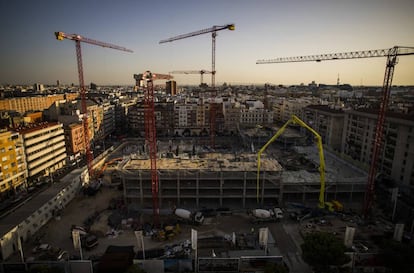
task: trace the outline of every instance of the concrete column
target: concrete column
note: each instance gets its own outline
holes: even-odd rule
[[[177,205],[180,206],[180,190],[181,192],[180,183],[180,171],[177,171]]]
[[[144,202],[144,194],[142,180],[142,173],[143,172],[139,171],[139,177],[138,175],[139,182],[140,194],[141,206],[143,206]]]
[[[263,207],[264,201],[264,197],[265,187],[265,183],[266,173],[264,170],[262,177],[262,182],[261,197],[262,195],[261,200],[261,204]]]
[[[247,178],[247,174],[245,170],[244,173],[243,188],[242,206],[244,209],[246,206],[246,190],[247,184],[246,180]]]
[[[354,182],[352,182],[351,185],[350,198],[349,202],[350,202],[351,205],[353,201],[353,196],[354,186]]]
[[[125,175],[126,174],[122,174],[123,191],[124,199],[124,203],[127,204],[126,191]]]
[[[158,177],[158,203],[159,201],[158,207],[161,208],[162,208],[162,202],[163,204],[162,197],[162,182],[161,178],[157,173]]]
[[[303,187],[302,198],[302,203],[305,204],[306,196],[306,186],[304,183]]]
[[[284,187],[283,188],[284,184],[282,178],[283,177],[280,177],[279,182],[280,187],[279,192],[278,204],[281,206],[282,205],[284,201],[283,199]]]
[[[196,178],[196,206],[198,209],[199,205],[199,183],[200,171],[198,171]]]
[[[224,184],[223,173],[224,172],[220,171],[220,205],[222,208],[223,204],[223,186]]]

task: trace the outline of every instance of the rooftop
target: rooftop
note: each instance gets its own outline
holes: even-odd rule
[[[253,171],[257,170],[257,155],[255,154],[244,153],[240,154],[228,153],[204,153],[197,156],[182,155],[178,157],[169,158],[165,157],[157,159],[157,169],[162,170],[203,170],[220,171],[224,170],[233,171]],[[137,157],[136,158],[132,158],[124,165],[124,169],[129,170],[150,170],[150,159]],[[261,171],[281,171],[282,167],[277,160],[263,156],[262,155],[261,166]]]

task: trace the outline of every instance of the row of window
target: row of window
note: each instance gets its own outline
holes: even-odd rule
[[[43,136],[52,135],[53,133],[61,131],[61,134],[63,134],[63,130],[61,126],[58,127],[53,129],[50,129],[50,130],[40,133],[39,133],[29,137],[25,137],[25,141],[26,141],[42,137]]]

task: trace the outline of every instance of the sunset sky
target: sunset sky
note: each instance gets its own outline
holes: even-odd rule
[[[414,46],[414,0],[356,0],[340,1],[324,0],[274,1],[221,0],[201,1],[179,0],[174,1],[100,0],[66,1],[50,0],[36,1],[15,0],[0,2],[0,32],[1,36],[0,51],[0,84],[55,84],[58,79],[63,84],[78,83],[74,41],[57,41],[53,32],[60,31],[79,34],[86,37],[126,47],[135,52],[130,53],[84,44],[82,48],[85,83],[93,82],[99,85],[118,84],[134,85],[133,74],[148,70],[159,73],[167,73],[174,70],[211,70],[211,33],[159,45],[160,40],[218,25],[235,24],[235,31],[223,30],[217,33],[216,44],[216,83],[253,83],[260,84],[267,83],[288,85],[315,82],[335,85],[339,73],[341,83],[356,85],[382,85],[385,68],[385,58],[330,61],[318,63],[256,64],[258,59],[388,48],[395,46]],[[400,58],[395,71],[393,85],[414,85],[414,56],[405,56]],[[200,75],[174,75],[178,84],[199,84]],[[210,75],[204,75],[204,81],[210,85]]]

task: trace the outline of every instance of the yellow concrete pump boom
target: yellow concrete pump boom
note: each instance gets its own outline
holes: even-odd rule
[[[313,133],[317,141],[317,145],[319,153],[319,157],[320,165],[319,163],[320,182],[319,205],[318,203],[319,208],[325,208],[325,163],[323,150],[322,139],[320,135],[313,129],[295,115],[292,116],[276,133],[259,151],[257,160],[258,164],[257,175],[257,201],[259,204],[260,178],[260,163],[261,155],[271,143],[272,143],[285,131],[286,127],[290,124],[297,124],[308,130]]]

